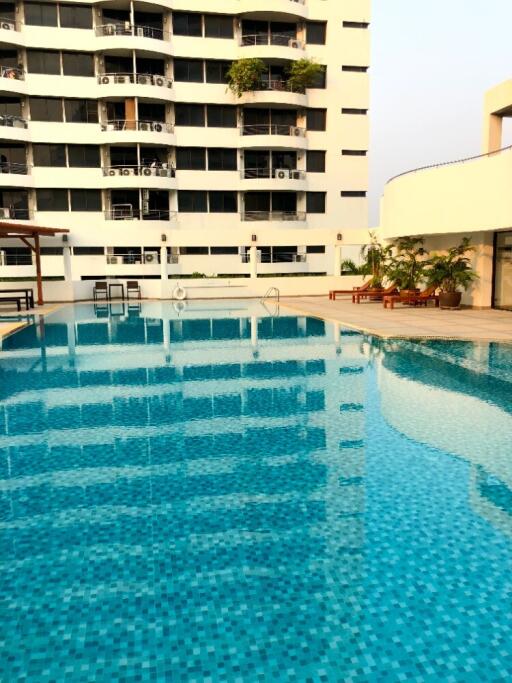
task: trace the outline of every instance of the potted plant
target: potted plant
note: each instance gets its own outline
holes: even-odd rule
[[[405,297],[417,292],[419,283],[423,280],[425,275],[427,262],[424,258],[428,253],[423,246],[424,242],[423,238],[409,237],[403,237],[395,241],[392,245],[392,249],[397,251],[391,258],[388,266],[386,269],[386,274],[389,280],[395,283],[400,290],[400,294]]]
[[[341,274],[361,275],[366,277],[370,277],[371,284],[371,288],[376,289],[381,289],[382,287],[391,253],[391,247],[382,245],[377,239],[376,234],[370,231],[370,241],[367,245],[363,245],[360,252],[361,263],[357,265],[350,259],[342,261]]]
[[[324,72],[324,67],[309,59],[304,58],[293,61],[288,69],[287,86],[291,91],[303,93],[307,88],[314,87]]]
[[[244,58],[233,62],[227,74],[227,78],[228,86],[237,97],[241,97],[244,92],[256,90],[261,83],[263,74],[268,70],[265,64],[260,58]]]
[[[471,245],[470,238],[465,237],[459,245],[451,248],[444,254],[433,254],[430,259],[427,274],[428,284],[438,286],[440,290],[439,299],[440,308],[447,309],[460,309],[462,294],[461,289],[466,291],[478,276],[471,268],[471,262],[468,254],[476,249]]]

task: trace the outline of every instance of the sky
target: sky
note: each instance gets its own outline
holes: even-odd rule
[[[386,180],[398,173],[425,165],[475,155],[481,153],[483,97],[485,91],[502,81],[512,78],[512,0],[376,0],[372,0],[371,36],[372,41],[371,74],[370,225],[375,227],[379,222],[378,205]],[[504,144],[512,144],[512,126],[506,124]]]

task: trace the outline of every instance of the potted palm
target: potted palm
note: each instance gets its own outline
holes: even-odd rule
[[[366,245],[362,246],[360,254],[361,261],[359,265],[350,260],[345,260],[342,264],[342,274],[349,274],[360,275],[371,278],[371,289],[379,289],[383,287],[383,281],[385,277],[388,264],[391,254],[391,247],[382,245],[378,240],[374,232],[370,232],[370,242]]]
[[[429,284],[438,286],[440,290],[439,299],[440,308],[447,309],[460,309],[462,294],[461,290],[466,291],[478,276],[472,269],[469,254],[475,250],[471,243],[469,238],[465,237],[459,245],[451,248],[444,254],[432,254],[426,275]]]
[[[425,270],[427,262],[424,258],[428,253],[423,246],[424,242],[423,238],[407,237],[403,237],[395,241],[391,246],[396,252],[390,259],[389,264],[386,269],[386,274],[389,280],[394,283],[399,289],[402,296],[406,297],[416,293],[419,284],[424,278],[426,270]]]

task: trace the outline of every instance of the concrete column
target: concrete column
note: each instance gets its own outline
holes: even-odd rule
[[[161,287],[161,298],[169,298],[170,295],[168,291],[168,274],[167,251],[167,246],[163,245],[160,249],[160,265]]]
[[[66,283],[71,283],[72,281],[71,253],[71,248],[68,246],[64,246],[63,251],[64,276]]]
[[[484,154],[494,152],[502,148],[502,140],[503,118],[502,116],[495,114],[487,114],[484,123],[484,129],[483,152]]]
[[[337,244],[334,247],[333,271],[333,276],[340,276],[341,272],[341,245]]]
[[[474,306],[481,308],[492,307],[493,266],[494,235],[490,231],[474,235],[473,242],[476,247],[476,251],[473,258],[473,269],[479,274],[479,278],[474,284],[472,290],[463,295],[463,303],[469,303]]]
[[[258,265],[257,256],[257,249],[256,245],[251,245],[250,250],[250,278],[257,278]]]

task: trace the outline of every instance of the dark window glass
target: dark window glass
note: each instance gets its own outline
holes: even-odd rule
[[[342,71],[347,72],[354,72],[365,73],[369,70],[367,66],[342,66]]]
[[[176,149],[176,166],[177,170],[206,170],[206,148],[186,147],[180,147]]]
[[[225,105],[207,105],[207,119],[209,127],[236,128],[237,126],[237,109],[235,106]]]
[[[16,7],[15,2],[0,2],[0,17],[9,21],[13,22],[15,21]]]
[[[0,116],[9,117],[21,117],[22,111],[21,102],[20,98],[0,97]]]
[[[37,189],[36,193],[37,211],[69,211],[68,198],[68,190],[64,189]]]
[[[57,98],[30,97],[29,101],[30,105],[30,115],[32,120],[41,121],[50,121],[59,122],[63,121],[62,100]]]
[[[195,246],[191,247],[184,246],[179,248],[180,255],[208,255],[209,251],[207,246]]]
[[[325,246],[323,245],[310,245],[306,247],[306,252],[309,254],[324,254],[325,252]]]
[[[207,191],[186,191],[182,190],[178,192],[178,212],[191,213],[196,212],[203,213],[207,212]]]
[[[326,192],[306,192],[306,213],[325,213],[326,196]]]
[[[239,255],[239,247],[226,247],[222,246],[220,247],[211,247],[210,250],[211,255]]]
[[[41,3],[25,2],[24,9],[24,20],[27,25],[50,26],[57,26],[57,3]]]
[[[65,145],[51,144],[33,144],[33,157],[35,166],[56,167],[65,167],[66,165]]]
[[[369,23],[365,22],[345,21],[343,23],[343,27],[345,28],[349,28],[366,29],[369,27]]]
[[[188,13],[182,12],[173,12],[173,31],[174,35],[178,35],[200,37],[202,36],[202,18],[201,14]]]
[[[50,256],[62,256],[63,254],[63,247],[40,247],[40,253],[43,257],[43,255]]]
[[[209,209],[211,213],[236,213],[238,209],[237,193],[230,191],[209,191]]]
[[[33,73],[58,75],[61,73],[60,66],[60,53],[55,51],[35,50],[27,50],[27,71]]]
[[[312,150],[307,152],[307,161],[306,168],[307,172],[314,172],[325,173],[325,158],[326,154],[325,151],[320,151]]]
[[[59,6],[60,16],[60,26],[64,28],[69,28],[88,29],[92,28],[92,10],[91,6],[81,5],[70,5],[62,4]]]
[[[368,110],[366,109],[350,108],[342,108],[341,112],[342,114],[355,115],[367,115]]]
[[[206,64],[206,82],[211,83],[227,83],[227,74],[231,66],[231,62],[212,60],[207,60],[205,64]]]
[[[205,28],[205,36],[212,38],[233,38],[234,34],[234,22],[232,16],[214,15],[207,15],[204,16]]]
[[[176,59],[174,61],[174,80],[178,82],[204,82],[204,69],[202,60]]]
[[[175,125],[180,126],[191,126],[200,127],[205,126],[205,112],[204,105],[200,104],[181,104],[179,103],[175,105]]]
[[[366,156],[368,151],[364,150],[353,150],[345,149],[340,153],[345,156]]]
[[[100,150],[99,146],[93,145],[68,145],[68,151],[69,167],[98,168],[100,167]]]
[[[325,45],[326,41],[326,22],[306,22],[306,42],[309,44],[314,44]]]
[[[101,191],[94,189],[73,189],[70,191],[71,199],[71,211],[101,211],[102,207],[101,196]]]
[[[213,171],[237,171],[237,149],[213,148],[208,149],[208,170]]]
[[[16,68],[19,67],[22,69],[22,65],[20,65],[20,61],[18,57],[18,53],[16,50],[8,49],[0,49],[0,64],[4,67]],[[4,76],[8,74],[3,73]]]
[[[100,255],[104,255],[105,251],[105,247],[73,247],[73,254],[76,256],[85,256]]]
[[[63,70],[63,74],[71,76],[84,76],[88,77],[94,75],[94,63],[92,54],[75,52],[62,52]]]
[[[317,89],[326,89],[326,78],[327,70],[325,66],[322,66],[322,70],[316,76],[313,83],[310,87]]]
[[[307,129],[311,131],[326,131],[326,109],[308,109],[306,113]]]
[[[65,107],[66,121],[71,122],[98,123],[98,105],[96,100],[75,99],[64,100]]]
[[[341,196],[344,197],[366,197],[366,191],[341,191]]]

